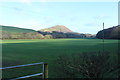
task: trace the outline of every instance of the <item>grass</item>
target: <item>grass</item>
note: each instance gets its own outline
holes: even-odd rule
[[[5,31],[12,32],[21,33],[25,32],[23,33],[28,32],[37,32],[35,30],[29,29],[21,28],[10,26],[1,26],[0,24],[0,31]]]
[[[49,78],[56,78],[57,76],[56,71],[55,73],[54,69],[56,65],[55,62],[54,62],[59,55],[66,54],[77,54],[83,52],[98,52],[103,50],[102,40],[98,39],[49,39],[51,40],[47,39],[49,40],[4,40],[1,42],[2,46],[2,55],[3,67],[8,66],[18,65],[22,64],[26,64],[40,62],[47,62],[49,66]],[[117,60],[118,42],[118,40],[105,40],[105,51],[109,51],[111,53],[113,61]],[[17,77],[15,76],[21,75],[25,75],[25,71],[27,74],[31,72],[38,72],[42,71],[37,69],[37,67],[35,71],[32,67],[32,69],[28,70],[28,68],[26,69],[22,69],[18,70],[20,72],[16,72],[17,70],[12,70],[8,72],[7,70],[5,71],[3,71],[3,77],[6,78]],[[17,73],[17,75],[15,74]]]

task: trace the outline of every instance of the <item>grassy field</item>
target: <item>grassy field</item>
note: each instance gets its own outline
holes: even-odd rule
[[[10,26],[1,26],[0,24],[0,31],[5,31],[12,32],[19,33],[32,32],[37,32],[35,30],[29,29],[21,28]]]
[[[78,54],[82,52],[98,52],[103,50],[102,40],[98,39],[51,39],[49,40],[3,40],[0,44],[2,44],[2,55],[3,67],[8,66],[18,65],[22,64],[26,64],[40,62],[47,62],[49,66],[49,78],[53,78],[57,77],[57,75],[54,69],[55,69],[55,62],[56,58],[60,55],[66,54],[69,55],[74,54]],[[25,71],[27,74],[31,72],[33,73],[38,72],[42,72],[38,70],[41,68],[39,67],[33,66],[37,68],[33,68],[32,66],[33,69],[30,68],[32,70],[28,70],[29,68],[26,68],[18,70],[22,72],[16,72],[17,70],[10,70],[9,72],[7,71],[3,71],[3,77],[6,78],[15,77],[21,75],[25,75]],[[105,51],[109,51],[111,54],[113,58],[113,61],[117,59],[118,44],[118,40],[105,40]]]

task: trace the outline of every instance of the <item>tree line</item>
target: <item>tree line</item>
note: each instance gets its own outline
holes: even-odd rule
[[[52,32],[41,32],[43,31],[33,32],[20,33],[5,31],[0,31],[0,37],[1,35],[0,39],[51,39],[66,38],[94,38],[94,36],[89,34],[85,34],[75,33],[72,32],[70,33],[71,32],[67,33],[54,31]]]
[[[120,25],[119,25],[117,26],[116,26],[106,29],[99,31],[96,36],[97,38],[101,39],[105,38],[103,39],[120,39]]]
[[[0,34],[1,37],[0,38],[3,39],[47,39],[45,38],[49,39],[53,37],[51,35],[47,35],[43,36],[44,35],[37,33],[39,32],[34,32],[22,33],[18,33],[5,31],[0,31],[1,36]]]

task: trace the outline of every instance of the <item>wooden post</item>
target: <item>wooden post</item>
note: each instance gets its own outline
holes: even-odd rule
[[[103,23],[103,53],[104,51],[104,21]]]
[[[43,77],[42,75],[43,80],[48,80],[48,65],[49,64],[45,63],[43,65]]]

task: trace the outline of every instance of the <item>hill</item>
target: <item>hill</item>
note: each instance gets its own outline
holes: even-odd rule
[[[35,30],[29,29],[21,28],[10,26],[8,26],[0,25],[0,31],[4,31],[13,32],[21,33],[32,32],[37,32]]]
[[[65,26],[61,25],[57,25],[52,27],[39,30],[39,31],[48,32],[52,32],[54,31],[59,32],[63,32],[65,33],[70,32],[74,32],[72,31]]]
[[[49,28],[43,29],[39,31],[37,31],[30,29],[21,28],[9,26],[5,26],[1,25],[0,28],[0,36],[3,36],[1,37],[0,38],[1,39],[48,39],[55,38],[53,39],[62,38],[94,38],[94,35],[89,34],[77,33],[72,31],[66,27],[62,25],[57,25]]]
[[[104,38],[107,39],[120,39],[120,25],[116,26],[102,30],[98,32],[96,36],[97,38],[102,39],[103,37],[103,31],[104,33]]]

